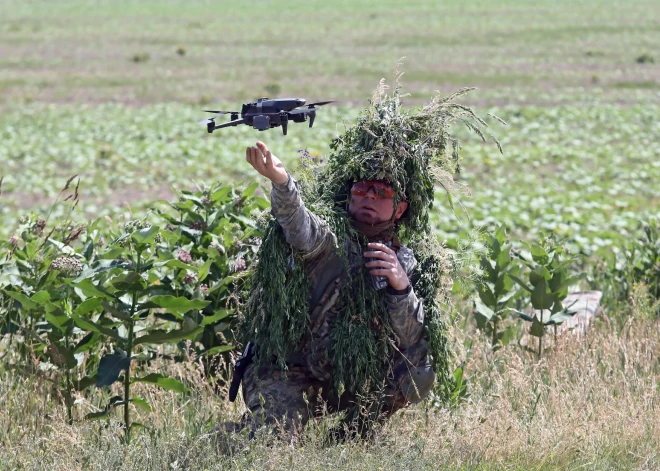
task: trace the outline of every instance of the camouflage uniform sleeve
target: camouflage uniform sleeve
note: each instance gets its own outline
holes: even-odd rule
[[[334,245],[334,236],[327,225],[317,216],[309,211],[305,206],[300,196],[295,180],[290,175],[288,181],[283,184],[272,183],[271,208],[273,215],[282,227],[287,242],[296,249],[302,252],[303,256],[308,257],[314,256],[326,249],[330,244]]]
[[[422,338],[424,329],[424,316],[422,300],[418,299],[412,287],[407,294],[392,294],[388,292],[386,295],[386,301],[390,322],[393,329],[398,338],[399,348],[405,349],[416,343]],[[401,247],[397,255],[400,263],[406,272],[409,278],[411,277],[416,261],[411,250],[406,247]]]

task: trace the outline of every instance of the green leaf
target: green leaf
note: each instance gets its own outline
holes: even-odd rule
[[[74,314],[72,317],[76,326],[86,331],[91,331],[103,334],[109,337],[113,338],[122,342],[127,340],[121,337],[116,330],[110,329],[95,323],[80,316]]]
[[[131,235],[132,240],[137,244],[151,244],[155,242],[155,239],[160,229],[158,226],[152,225],[153,226],[133,232]]]
[[[4,290],[4,293],[18,301],[21,305],[21,309],[26,310],[37,310],[39,306],[35,302],[25,295],[21,293]]]
[[[534,309],[539,310],[550,309],[555,301],[555,297],[551,294],[547,292],[547,284],[545,278],[541,278],[538,283],[534,287],[534,289],[531,295],[531,302]]]
[[[112,316],[122,320],[127,321],[131,320],[131,315],[127,312],[117,308],[117,307],[103,299],[102,303],[104,310]]]
[[[496,265],[499,272],[503,271],[509,264],[511,260],[510,251],[510,247],[505,245],[501,250],[496,260]]]
[[[506,233],[505,226],[503,225],[498,225],[494,234],[494,238],[498,241],[500,246],[504,245],[506,241]]]
[[[223,346],[219,346],[211,348],[203,352],[200,356],[211,356],[233,350],[235,346],[231,345],[221,345]]]
[[[136,406],[148,412],[152,412],[152,407],[150,406],[148,402],[141,398],[137,397],[133,397],[130,401],[131,402]]]
[[[38,304],[42,304],[51,299],[50,294],[46,291],[40,291],[36,293],[31,297],[31,300]]]
[[[64,327],[68,324],[70,327],[72,320],[72,318],[65,314],[63,311],[59,310],[59,311],[51,313],[47,313],[45,316],[46,321],[50,323],[64,334],[67,330],[67,327]]]
[[[258,182],[252,182],[243,192],[241,197],[246,198],[252,196],[255,192],[259,185]]]
[[[74,311],[74,314],[81,316],[100,309],[103,299],[99,297],[92,297],[94,298],[89,298],[78,305]]]
[[[85,279],[90,278],[99,273],[111,270],[117,268],[122,269],[131,268],[131,263],[123,259],[109,259],[105,258],[100,260],[95,267],[84,270],[77,278],[72,281],[75,284],[80,284]],[[118,248],[116,252],[121,253],[124,249]],[[101,255],[107,257],[109,253]]]
[[[77,344],[74,349],[75,354],[81,353],[87,351],[92,348],[97,344],[100,339],[100,333],[92,331],[86,334]]]
[[[71,281],[68,281],[68,284],[73,287],[77,294],[83,293],[82,294],[81,298],[90,298],[95,297],[109,299],[114,298],[106,290],[100,289],[95,285],[91,279],[86,278],[79,281],[75,280]]]
[[[201,326],[191,330],[185,329],[178,329],[168,332],[161,330],[155,330],[144,336],[137,338],[134,345],[143,344],[159,344],[172,342],[196,336],[204,330]]]
[[[534,316],[532,321],[532,325],[530,328],[530,335],[534,336],[535,337],[540,337],[544,336],[545,332],[545,329],[543,323],[537,318],[539,317]]]
[[[133,379],[133,382],[140,382],[154,384],[166,390],[170,390],[182,393],[189,392],[190,390],[180,382],[171,378],[166,377],[159,374],[153,373],[141,378],[137,378]]]
[[[222,186],[221,188],[214,192],[211,196],[211,200],[214,204],[220,201],[230,194],[232,190],[232,186]]]
[[[516,313],[519,317],[528,322],[532,322],[533,321],[533,317],[526,313],[513,309],[511,309],[512,311]]]
[[[147,302],[140,305],[140,309],[155,308],[160,308],[167,309],[167,311],[171,313],[182,314],[192,310],[199,310],[204,308],[212,302],[198,299],[191,300],[184,297],[177,297],[169,295],[158,295],[150,298]]]
[[[537,244],[531,244],[529,246],[532,257],[533,260],[541,265],[546,265],[550,262],[550,258],[547,252],[544,248]]]
[[[478,293],[479,297],[483,303],[492,309],[496,309],[497,305],[497,300],[489,285],[485,283],[481,283],[478,289]]]
[[[108,404],[103,411],[96,412],[90,413],[85,416],[86,419],[91,420],[97,420],[106,417],[109,413],[113,407],[120,406],[125,404],[125,402],[121,396],[115,396],[110,399]]]
[[[201,282],[200,283],[204,281],[208,275],[212,264],[213,263],[213,259],[209,258],[199,270],[198,275],[198,282]]]
[[[131,360],[126,356],[118,354],[106,354],[101,359],[97,373],[96,384],[97,387],[110,386],[117,380],[121,371],[127,371],[130,367]]]
[[[259,196],[254,196],[253,199],[257,206],[262,210],[264,210],[270,207],[270,201],[267,199],[263,197]]]
[[[254,228],[256,228],[256,222],[252,219],[243,215],[230,214],[232,218],[242,222],[249,227]]]
[[[96,374],[93,375],[84,377],[79,380],[74,380],[73,383],[74,389],[78,391],[81,391],[87,388],[96,384]]]
[[[477,298],[474,300],[475,304],[475,308],[488,322],[496,315],[495,311],[485,304],[483,303],[481,299]]]
[[[164,266],[172,268],[179,268],[189,270],[194,272],[198,272],[198,268],[192,265],[189,265],[175,259],[171,259],[166,261],[157,262],[153,264],[153,267],[162,267]]]
[[[493,267],[491,262],[486,256],[482,255],[480,265],[481,270],[483,270],[485,274],[485,279],[490,282],[493,283],[497,280],[498,270]]]
[[[557,325],[562,323],[572,318],[578,311],[572,310],[562,310],[562,311],[555,313],[550,318],[546,323],[546,325]]]
[[[517,284],[530,293],[532,293],[532,288],[528,287],[526,283],[516,276],[509,274],[508,276],[516,282]]]
[[[112,280],[112,285],[117,289],[123,292],[131,293],[141,291],[146,288],[146,282],[141,275],[135,272],[129,272],[127,273],[123,273],[119,275]]]
[[[210,316],[205,316],[201,322],[201,326],[205,326],[207,325],[214,324],[224,319],[234,313],[234,311],[221,309],[214,312],[214,314]]]

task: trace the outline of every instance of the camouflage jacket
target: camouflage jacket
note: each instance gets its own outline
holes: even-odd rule
[[[306,365],[317,378],[323,380],[330,379],[331,375],[327,357],[328,346],[328,336],[332,318],[341,307],[342,301],[338,298],[341,286],[348,280],[345,265],[338,253],[338,241],[328,226],[321,219],[306,208],[300,196],[295,180],[291,176],[286,184],[274,184],[271,196],[272,213],[282,227],[287,242],[300,253],[305,261],[307,275],[311,282],[310,305],[310,336],[305,341],[301,352],[288,358],[287,363]],[[395,336],[395,340],[399,349],[404,350],[418,343],[423,336],[424,326],[424,318],[422,302],[412,289],[408,294],[393,294],[383,289],[390,323]],[[348,254],[349,269],[357,269],[365,264],[362,255],[363,249],[347,239],[343,242]],[[410,278],[416,263],[412,250],[402,245],[397,254],[399,262]]]

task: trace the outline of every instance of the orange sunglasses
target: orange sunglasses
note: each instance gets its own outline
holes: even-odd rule
[[[354,183],[351,188],[351,194],[358,197],[365,197],[370,190],[373,190],[374,194],[377,199],[387,199],[392,198],[396,195],[396,191],[387,183],[378,181],[365,180],[367,181],[359,181]]]

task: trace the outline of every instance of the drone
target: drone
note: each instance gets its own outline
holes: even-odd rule
[[[241,112],[233,111],[203,110],[207,112],[216,114],[210,118],[200,121],[199,124],[206,124],[208,133],[222,128],[244,124],[251,126],[261,132],[274,127],[282,126],[283,135],[287,135],[288,122],[292,121],[298,123],[306,121],[309,115],[309,129],[313,126],[317,110],[323,105],[334,102],[334,100],[314,103],[305,105],[306,100],[301,98],[290,98],[270,99],[266,97],[262,97],[255,102],[242,105]],[[230,121],[217,125],[215,121],[219,117],[230,114]]]

